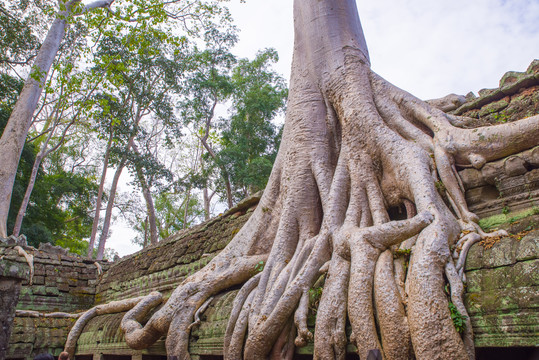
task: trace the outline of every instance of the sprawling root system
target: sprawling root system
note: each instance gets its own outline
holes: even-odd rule
[[[468,319],[464,332],[458,333],[452,321],[449,305],[463,316],[467,315],[462,299],[464,258],[471,244],[486,235],[477,227],[477,217],[468,210],[456,167],[481,168],[485,163],[534,146],[539,138],[539,116],[517,122],[466,130],[457,126],[462,119],[448,115],[390,84],[371,71],[358,17],[354,17],[355,1],[337,0],[313,2],[295,1],[296,40],[286,124],[281,147],[264,195],[250,219],[228,246],[202,270],[186,279],[144,326],[140,323],[156,304],[152,297],[141,301],[125,315],[122,325],[127,343],[135,349],[145,348],[165,333],[167,354],[188,360],[189,330],[197,312],[210,297],[231,287],[243,284],[234,303],[224,341],[224,353],[226,359],[292,359],[295,348],[314,341],[314,358],[319,359],[344,359],[348,342],[355,346],[361,359],[378,352],[386,359],[474,359],[472,327]],[[323,282],[324,286],[317,308],[314,335],[306,324],[310,309],[310,290]],[[401,209],[402,215],[399,219],[390,217],[391,209]]]
[[[143,327],[138,322],[151,308],[143,300],[126,315],[122,324],[128,345],[142,349],[166,332],[168,354],[187,360],[189,331],[196,311],[211,296],[237,284],[244,284],[235,300],[225,338],[224,351],[226,359],[291,359],[295,348],[314,341],[314,359],[344,359],[348,342],[354,344],[361,359],[367,358],[369,352],[378,351],[387,359],[474,358],[472,328],[468,320],[463,333],[457,332],[450,317],[449,302],[464,316],[462,270],[467,250],[472,243],[485,236],[475,224],[476,216],[467,209],[456,166],[482,166],[485,162],[530,147],[539,136],[538,116],[514,123],[469,130],[451,125],[457,120],[393,86],[371,71],[363,59],[352,51],[345,59],[345,63],[322,88],[314,87],[309,76],[294,76],[282,146],[267,188],[259,205],[248,222],[227,247],[201,271],[185,280],[163,307]],[[322,276],[325,282],[316,313],[315,335],[307,326],[310,290]],[[403,212],[402,220],[392,220],[388,214],[389,208],[400,208]],[[458,242],[462,252],[451,254]],[[257,273],[260,261],[264,262],[263,272]]]

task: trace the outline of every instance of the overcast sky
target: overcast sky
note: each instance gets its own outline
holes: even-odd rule
[[[471,91],[475,93],[482,88],[495,88],[505,72],[510,70],[525,71],[533,59],[539,58],[539,0],[358,0],[357,4],[370,55],[373,70],[392,83],[423,99],[442,97],[450,93],[465,94]],[[247,0],[246,4],[237,0],[230,0],[229,7],[237,25],[241,31],[239,35],[240,40],[234,51],[239,56],[252,58],[259,49],[273,47],[279,52],[280,60],[275,69],[289,79],[293,47],[293,23],[292,10],[293,0]],[[130,242],[126,231],[114,231],[106,246],[116,249],[122,257],[139,249]]]

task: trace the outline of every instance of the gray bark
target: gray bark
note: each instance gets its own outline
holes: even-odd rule
[[[145,200],[147,211],[147,216],[149,229],[146,226],[146,231],[149,230],[150,237],[150,244],[155,244],[159,241],[158,237],[157,224],[154,204],[150,189],[142,171],[141,167],[137,165],[136,168],[137,177],[141,186],[143,196]],[[136,154],[140,156],[137,146],[133,142],[133,149]]]
[[[65,33],[67,12],[60,12],[58,17],[54,20],[34,62],[32,70],[17,101],[0,140],[0,183],[0,237],[6,237],[7,233],[6,223],[11,199],[12,190],[19,161],[28,131],[47,76]]]
[[[122,171],[125,166],[127,158],[124,156],[119,163],[113,178],[112,184],[108,199],[106,211],[104,219],[103,228],[100,236],[96,258],[96,260],[102,260],[104,255],[105,246],[109,231],[112,216],[112,212],[116,194],[119,181]]]

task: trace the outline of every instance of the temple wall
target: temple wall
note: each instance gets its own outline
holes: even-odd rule
[[[66,313],[83,312],[94,305],[95,301],[96,286],[100,278],[100,271],[94,261],[75,256],[51,247],[46,250],[41,250],[28,246],[21,246],[27,253],[33,257],[33,276],[28,276],[22,281],[18,301],[16,306],[17,314],[14,319],[6,358],[30,358],[42,352],[49,352],[57,355],[62,351],[68,332],[76,319],[71,318],[53,317],[46,317],[42,314],[57,312]],[[1,262],[14,262],[29,269],[27,261],[13,246],[0,246],[0,253]],[[109,265],[105,262],[100,262],[101,271],[106,271]]]

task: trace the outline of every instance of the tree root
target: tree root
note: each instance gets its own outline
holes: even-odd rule
[[[24,317],[41,318],[39,317],[48,318],[71,318],[76,319],[83,315],[83,313],[71,313],[59,312],[45,313],[36,311],[28,310],[16,310],[14,314],[18,317]]]
[[[34,269],[34,260],[33,262],[34,256],[32,255],[27,253],[21,246],[18,245],[13,248],[18,251],[19,256],[23,256],[27,262],[28,266],[29,266],[30,276],[28,281],[29,285],[33,285]]]
[[[162,298],[161,294],[157,292],[154,292],[145,297],[140,297],[118,301],[114,301],[107,304],[99,305],[92,308],[81,315],[70,330],[64,349],[64,351],[68,353],[70,358],[74,358],[77,341],[84,328],[89,321],[96,316],[106,314],[110,314],[128,311],[144,300],[151,299],[154,304],[157,304],[161,302]]]

